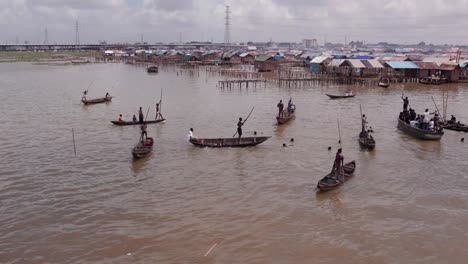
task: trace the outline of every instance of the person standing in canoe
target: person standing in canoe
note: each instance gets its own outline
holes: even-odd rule
[[[408,109],[409,101],[408,97],[403,97],[403,96],[401,97],[403,101],[403,111],[407,111]]]
[[[147,137],[147,125],[143,123],[143,125],[142,123],[140,127],[141,131],[141,142],[144,143],[144,141]]]
[[[108,99],[110,96],[111,95],[107,92],[106,91],[105,99]]]
[[[120,123],[124,121],[122,117],[122,114],[120,114],[118,118],[118,122],[120,122]]]
[[[237,125],[237,131],[239,139],[239,142],[242,135],[242,127],[244,123],[242,120],[242,118],[240,117],[238,122]]]
[[[160,111],[160,102],[158,103],[156,103],[156,113],[155,120],[158,120],[158,118],[163,119],[164,119]]]
[[[138,123],[136,122],[138,121],[135,115],[134,114],[132,120],[134,123]]]
[[[141,106],[140,105],[139,112],[139,123],[143,123],[144,121],[144,116],[143,111]]]
[[[85,90],[83,93],[82,100],[86,100],[86,97],[88,90]]]
[[[333,166],[332,172],[335,172],[335,176],[336,175],[338,179],[338,175],[340,174],[343,174],[343,168],[344,158],[342,154],[342,150],[340,147],[337,152],[335,158],[335,160]]]
[[[366,131],[367,118],[366,117],[364,113],[362,116],[362,131]]]
[[[280,101],[277,105],[279,111],[278,116],[279,117],[283,116],[283,112],[284,106],[282,102],[282,100],[280,100]]]

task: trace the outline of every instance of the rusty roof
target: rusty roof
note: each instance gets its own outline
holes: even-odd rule
[[[438,69],[438,67],[437,63],[433,62],[428,62],[416,61],[418,62],[413,62],[421,69],[429,70],[434,69]]]
[[[459,68],[459,64],[455,63],[443,63],[437,68],[440,70],[445,70],[450,71],[455,70],[458,66]]]

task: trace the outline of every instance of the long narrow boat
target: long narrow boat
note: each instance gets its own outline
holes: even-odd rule
[[[372,149],[375,147],[376,143],[374,139],[371,135],[368,134],[366,135],[361,132],[358,140],[361,147],[365,148]]]
[[[254,146],[262,143],[271,137],[269,136],[265,136],[261,137],[246,137],[236,138],[191,138],[190,143],[200,147],[213,147],[217,148],[224,147],[245,147]]]
[[[331,99],[336,99],[351,98],[356,96],[354,94],[346,95],[337,95],[325,94]]]
[[[335,188],[341,185],[346,181],[352,177],[356,167],[356,163],[354,160],[344,165],[343,170],[344,170],[344,174],[343,176],[339,175],[336,177],[335,172],[332,172],[327,175],[323,178],[317,183],[317,188],[322,191],[327,191]]]
[[[440,140],[444,134],[443,130],[442,129],[435,131],[426,130],[411,126],[411,125],[406,123],[400,119],[398,117],[398,129],[399,129],[405,133],[414,137],[425,140]]]
[[[147,137],[144,142],[141,142],[141,141],[133,148],[132,153],[132,154],[135,159],[142,158],[148,155],[152,150],[154,141],[153,138],[149,137]]]
[[[95,104],[109,102],[113,99],[112,98],[111,96],[109,97],[105,97],[101,98],[91,99],[88,100],[84,98],[82,98],[81,102],[86,105],[93,104]]]
[[[279,125],[286,123],[295,117],[295,110],[294,110],[290,112],[286,111],[285,113],[284,111],[282,116],[276,116],[278,126]]]
[[[387,88],[391,85],[389,83],[383,82],[379,82],[378,85],[380,87]]]
[[[147,68],[147,72],[150,73],[158,73],[159,69],[159,67],[155,65],[151,66],[150,66]]]
[[[113,124],[119,126],[126,126],[137,125],[141,125],[142,123],[138,122],[128,121],[121,121],[123,122],[115,121],[109,121]],[[150,120],[144,121],[143,124],[151,124],[162,122],[166,120],[167,119],[160,119],[156,120]]]
[[[447,123],[443,125],[443,128],[446,129],[457,131],[459,131],[468,132],[468,126],[464,124],[460,124],[454,123],[456,124]]]

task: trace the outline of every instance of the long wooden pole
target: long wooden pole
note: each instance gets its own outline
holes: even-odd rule
[[[150,106],[148,106],[147,112],[145,118],[144,122],[145,120],[146,122],[147,118],[150,108]]]
[[[74,153],[76,157],[76,147],[74,134],[74,130],[72,127],[72,137],[73,139]]]
[[[435,106],[437,111],[445,123],[445,120],[441,113],[440,112],[437,106],[437,104],[436,104],[434,99],[432,95],[431,97],[433,102]]]
[[[251,110],[247,117],[245,119],[242,124],[245,124],[248,119],[252,113],[255,107],[255,105]],[[236,131],[234,135],[232,137],[234,138],[237,134],[239,132]]]

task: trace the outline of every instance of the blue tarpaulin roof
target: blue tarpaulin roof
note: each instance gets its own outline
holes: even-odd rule
[[[352,58],[354,59],[364,60],[373,59],[373,58],[372,56],[364,55],[357,55]]]
[[[419,69],[419,68],[415,63],[408,61],[387,61],[386,64],[392,68],[395,69]]]

